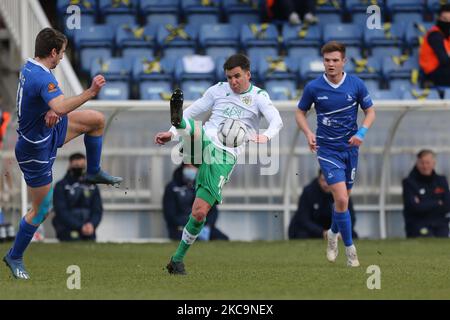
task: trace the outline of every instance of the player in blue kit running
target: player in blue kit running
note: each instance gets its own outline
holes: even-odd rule
[[[18,138],[15,149],[16,158],[24,177],[31,195],[32,207],[22,219],[13,245],[3,259],[15,278],[24,279],[29,279],[29,275],[23,264],[23,254],[40,224],[45,220],[48,211],[44,204],[51,196],[52,168],[58,149],[71,140],[83,134],[87,158],[87,170],[86,181],[95,184],[119,184],[123,178],[110,176],[100,168],[100,163],[104,125],[104,117],[101,113],[91,110],[73,111],[83,104],[96,96],[105,84],[104,76],[99,75],[93,78],[91,87],[79,95],[69,98],[65,98],[51,70],[57,66],[63,57],[67,44],[67,38],[57,30],[49,28],[45,28],[38,33],[35,43],[35,58],[27,60],[26,64],[21,69],[17,94]]]
[[[362,80],[355,76],[346,74],[343,69],[346,62],[344,44],[332,41],[324,45],[321,51],[325,68],[325,73],[305,86],[303,94],[296,111],[296,120],[299,127],[304,133],[307,139],[310,150],[317,154],[318,162],[327,182],[330,186],[334,201],[332,224],[327,233],[328,244],[327,249],[327,258],[331,263],[336,260],[338,253],[338,233],[340,233],[346,248],[347,265],[353,267],[360,266],[356,250],[352,240],[352,231],[351,220],[348,208],[349,197],[354,181],[357,168],[359,147],[362,143],[367,132],[375,119],[375,112],[372,101],[367,89]],[[317,131],[315,135],[310,129],[306,119],[307,113],[313,103],[315,107],[317,116]],[[358,109],[360,105],[365,115],[362,125],[358,130],[357,119]]]

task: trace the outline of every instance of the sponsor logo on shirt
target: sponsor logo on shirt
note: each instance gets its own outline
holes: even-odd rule
[[[327,96],[323,96],[321,97],[317,97],[318,100],[328,100],[328,97]]]
[[[353,99],[353,97],[349,94],[347,94],[347,101],[352,101]]]

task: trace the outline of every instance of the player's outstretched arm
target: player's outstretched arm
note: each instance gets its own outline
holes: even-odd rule
[[[365,114],[365,118],[364,119],[361,127],[356,134],[349,139],[349,144],[355,146],[360,146],[363,142],[365,135],[367,131],[372,125],[376,118],[375,111],[374,107],[373,106],[363,110]]]
[[[59,116],[65,115],[76,109],[89,100],[94,98],[100,91],[106,82],[105,78],[101,75],[98,75],[93,78],[92,82],[91,87],[84,91],[84,92],[77,96],[66,98],[62,95],[59,96],[50,100],[48,104],[53,111]]]
[[[306,117],[306,112],[302,110],[298,109],[296,111],[296,121],[299,128],[299,129],[303,131],[307,139],[309,147],[312,152],[316,152],[317,150],[316,137],[309,127]]]

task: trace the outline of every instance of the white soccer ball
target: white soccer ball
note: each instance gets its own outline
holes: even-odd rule
[[[219,124],[217,135],[219,140],[223,145],[227,147],[234,148],[239,146],[246,141],[247,137],[247,129],[245,124],[241,120],[231,118],[227,118]]]

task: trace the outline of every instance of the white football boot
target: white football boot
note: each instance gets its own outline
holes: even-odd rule
[[[333,233],[330,228],[327,232],[327,258],[329,262],[335,262],[336,259],[338,255],[338,234]]]
[[[357,255],[356,248],[353,244],[351,246],[347,247],[346,247],[347,265],[347,266],[352,267],[359,267],[360,265]]]

